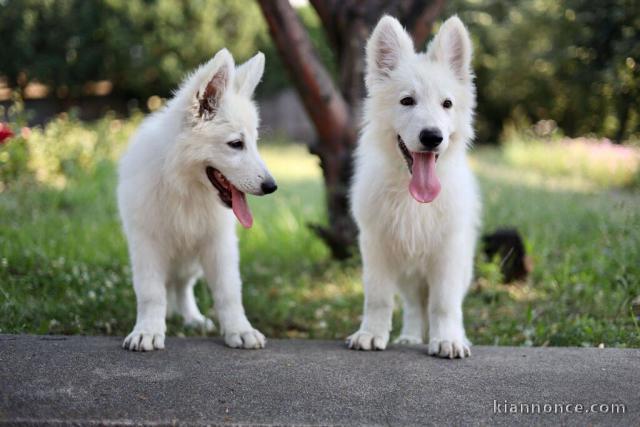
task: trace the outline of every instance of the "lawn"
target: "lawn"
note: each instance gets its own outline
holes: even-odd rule
[[[581,346],[640,347],[640,326],[632,313],[631,300],[640,294],[640,190],[608,188],[584,176],[553,174],[511,163],[503,150],[484,148],[473,151],[472,164],[480,179],[484,198],[484,229],[488,232],[500,226],[516,226],[524,236],[535,267],[527,282],[502,284],[497,265],[478,256],[475,281],[464,304],[468,336],[475,344]],[[0,333],[127,334],[135,321],[135,301],[124,239],[119,226],[114,192],[116,179],[114,163],[135,124],[109,118],[93,125],[82,125],[70,119],[58,119],[43,132],[35,131],[0,146],[0,251]],[[289,337],[342,339],[358,327],[363,295],[357,258],[345,263],[332,262],[325,247],[306,226],[311,222],[325,222],[322,181],[318,161],[300,146],[265,141],[261,150],[280,187],[274,196],[249,199],[255,218],[254,228],[240,231],[245,306],[252,323],[269,337]],[[210,294],[202,282],[196,288],[201,309],[213,317]],[[178,318],[169,321],[169,335],[194,335],[202,332],[183,328]],[[400,310],[395,313],[394,333],[398,332]],[[27,141],[30,148],[26,155],[19,146]]]

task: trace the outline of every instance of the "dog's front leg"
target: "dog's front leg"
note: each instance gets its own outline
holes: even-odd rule
[[[423,343],[423,338],[424,316],[426,309],[427,291],[425,286],[423,287],[424,279],[417,277],[406,277],[403,281],[399,282],[398,285],[403,302],[403,317],[402,330],[400,335],[394,342],[398,344],[407,344],[411,345]]]
[[[252,327],[246,316],[242,302],[241,287],[242,286],[239,269],[239,258],[238,243],[233,228],[220,235],[215,241],[209,243],[204,249],[201,261],[204,272],[214,298],[214,303],[220,326],[225,342],[229,347],[250,349],[263,348],[266,342],[264,335]]]
[[[378,247],[375,243],[368,242],[366,238],[361,238],[360,247],[363,260],[363,277],[365,297],[363,319],[359,330],[347,338],[347,344],[350,349],[363,350],[384,350],[388,344],[394,301],[396,273],[390,268],[389,254],[385,254],[383,249]]]
[[[164,343],[166,327],[165,321],[167,305],[166,287],[167,263],[162,253],[157,249],[157,245],[143,238],[129,236],[129,247],[133,277],[133,281],[137,304],[137,318],[133,331],[124,339],[123,348],[134,351],[149,351],[159,349],[164,349]]]
[[[463,315],[462,308],[463,300],[471,281],[473,264],[473,241],[464,240],[464,235],[460,234],[452,237],[434,256],[427,277],[429,288],[428,312],[429,326],[429,354],[440,357],[449,358],[462,358],[470,356],[470,344],[466,337],[463,321]]]

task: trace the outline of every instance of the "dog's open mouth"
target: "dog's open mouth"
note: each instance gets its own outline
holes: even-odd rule
[[[398,146],[407,164],[411,177],[409,188],[411,194],[414,199],[421,203],[428,203],[433,201],[438,195],[441,189],[440,182],[436,174],[436,162],[439,156],[435,151],[429,151],[411,152],[407,147],[400,136],[398,134]]]
[[[253,220],[251,212],[247,203],[245,193],[239,190],[218,170],[210,166],[206,166],[206,175],[213,186],[217,189],[220,200],[228,207],[232,209],[239,222],[246,228],[250,228],[252,226]]]

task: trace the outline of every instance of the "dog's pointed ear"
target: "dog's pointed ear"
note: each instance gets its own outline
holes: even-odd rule
[[[251,97],[260,81],[264,72],[265,64],[265,55],[261,52],[259,52],[236,69],[235,85],[237,92],[248,97]]]
[[[206,120],[210,120],[215,116],[225,92],[229,89],[234,77],[235,66],[233,58],[228,49],[221,49],[205,67],[208,71],[204,80],[200,86],[196,95],[198,103],[198,116]]]
[[[386,14],[380,19],[367,43],[366,50],[367,70],[369,78],[380,78],[388,77],[391,71],[395,70],[403,59],[414,53],[413,41],[397,19]]]
[[[432,60],[447,64],[451,69],[459,80],[466,82],[472,79],[471,63],[472,51],[472,45],[469,33],[460,19],[454,15],[444,22],[434,39],[429,45],[427,52],[428,57]]]

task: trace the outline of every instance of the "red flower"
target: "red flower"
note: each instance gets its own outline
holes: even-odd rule
[[[10,138],[15,135],[14,134],[8,125],[4,123],[0,123],[0,144],[4,143],[6,139]]]

